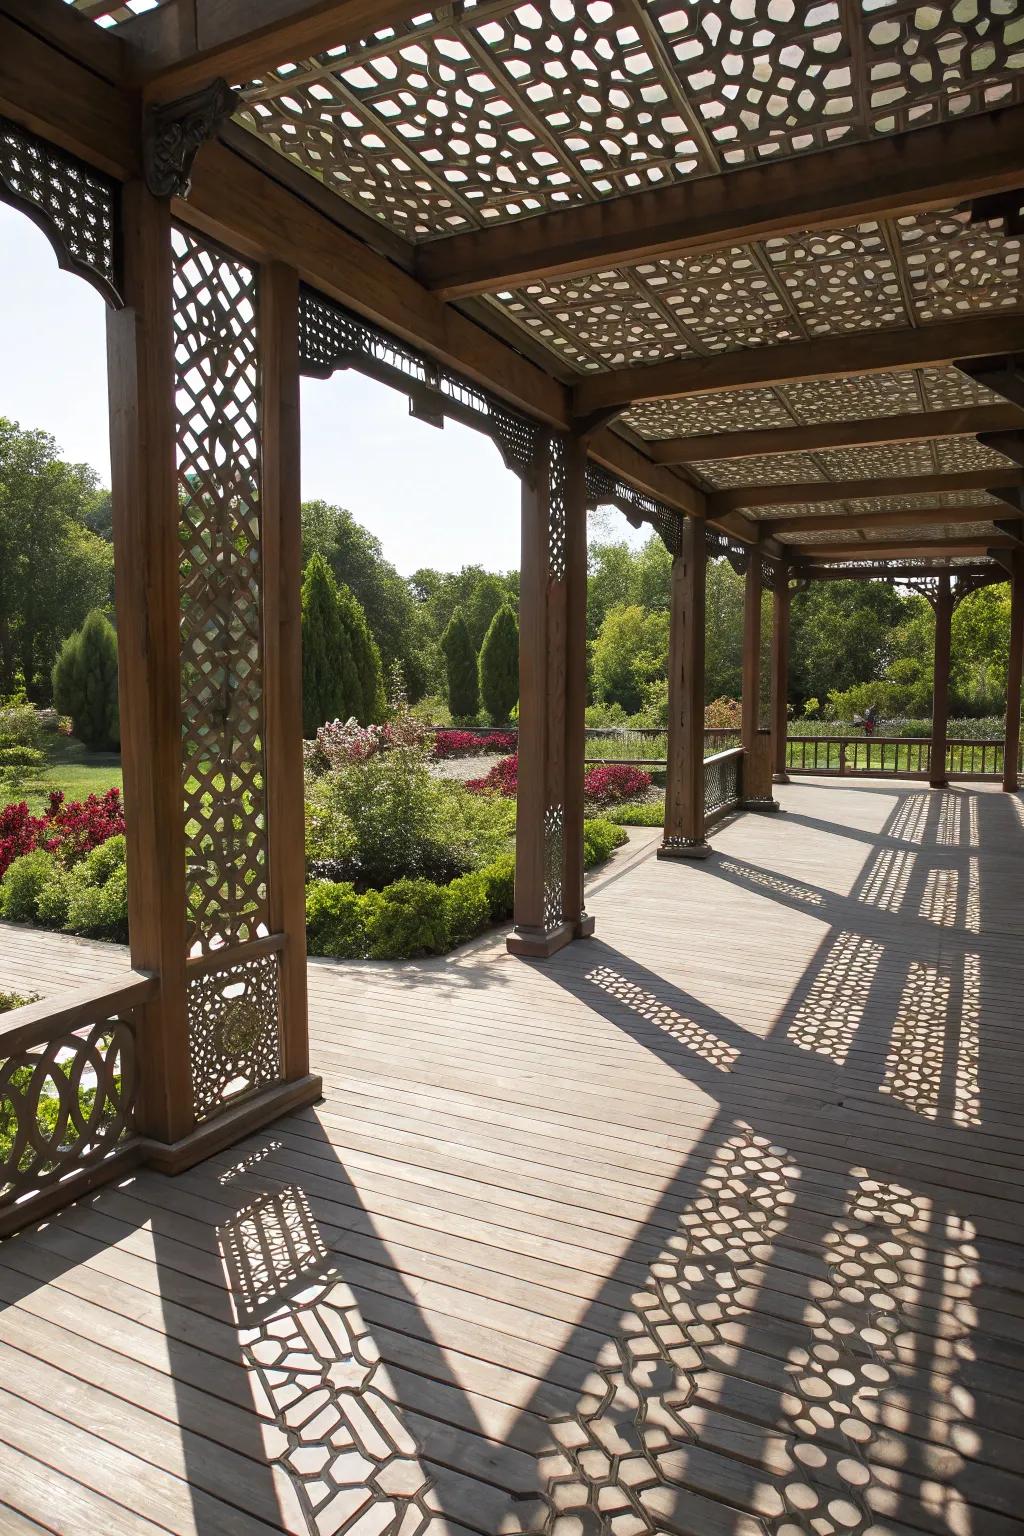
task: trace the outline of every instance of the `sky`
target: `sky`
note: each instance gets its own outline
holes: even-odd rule
[[[405,396],[348,370],[325,380],[302,380],[302,496],[344,506],[380,540],[385,556],[406,576],[424,565],[452,571],[471,563],[502,571],[519,565],[519,482],[486,436],[451,421],[441,431],[409,416]],[[0,203],[0,414],[27,428],[42,428],[53,435],[65,459],[92,464],[104,485],[110,483],[105,364],[105,304],[97,292],[77,276],[60,271],[46,237],[21,213]],[[617,513],[602,526],[602,535],[644,542]]]

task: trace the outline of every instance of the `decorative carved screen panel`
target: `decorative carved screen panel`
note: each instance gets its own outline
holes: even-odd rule
[[[117,245],[118,188],[112,180],[7,119],[0,116],[0,200],[22,209],[46,234],[62,268],[76,273],[92,284],[110,304],[119,309],[122,305]]]
[[[194,1108],[197,1120],[206,1118],[243,1093],[271,1085],[281,1077],[279,1014],[279,960],[275,952],[219,965],[207,961],[190,976],[188,1002],[190,1053]]]
[[[257,338],[257,284],[254,269],[180,227],[174,231],[174,311],[179,501],[181,508],[181,597],[183,789],[186,829],[188,933],[190,947],[204,951],[249,940],[267,931],[267,856],[263,726],[262,562],[260,480],[260,380]]]
[[[617,506],[635,527],[646,521],[654,528],[671,554],[675,555],[680,550],[682,529],[682,516],[649,494],[638,489],[592,461],[588,461],[586,469],[585,494],[587,508]]]
[[[496,444],[508,467],[524,478],[532,475],[541,435],[537,424],[454,372],[441,368],[430,358],[314,290],[304,287],[300,294],[299,321],[300,370],[309,376],[327,378],[338,368],[354,368],[408,394],[411,408],[435,418],[451,417],[488,434]]]

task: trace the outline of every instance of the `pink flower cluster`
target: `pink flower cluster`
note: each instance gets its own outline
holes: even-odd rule
[[[587,802],[601,806],[622,803],[646,793],[652,783],[651,774],[627,765],[613,765],[596,766],[586,774],[584,780],[584,795]],[[516,797],[518,780],[518,754],[499,759],[485,777],[466,781],[465,788],[475,793],[500,795],[509,798]]]
[[[40,848],[58,853],[65,863],[73,863],[109,838],[125,831],[123,807],[119,789],[111,788],[102,797],[92,793],[83,801],[66,801],[62,791],[52,791],[45,816],[32,816],[25,801],[9,804],[0,811],[0,879],[15,858]]]
[[[496,732],[480,734],[465,730],[448,729],[435,732],[432,756],[444,759],[455,757],[491,753],[505,753],[516,752],[518,735],[514,732]]]

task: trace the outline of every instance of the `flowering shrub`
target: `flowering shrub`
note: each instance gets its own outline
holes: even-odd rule
[[[593,804],[603,806],[621,803],[639,797],[649,789],[652,781],[651,775],[630,765],[622,764],[596,766],[586,774],[584,780],[584,795],[586,800]]]
[[[66,863],[73,863],[110,838],[125,833],[125,821],[120,791],[112,786],[102,797],[92,793],[83,801],[66,801],[62,791],[51,792],[46,818],[50,840],[47,845],[57,851]]]
[[[0,880],[14,860],[36,849],[39,845],[40,834],[46,829],[46,819],[32,816],[26,801],[10,804],[0,810]]]
[[[32,816],[25,801],[6,806],[0,812],[0,880],[15,859],[39,849],[55,853],[65,865],[71,865],[113,836],[123,833],[126,828],[119,789],[111,788],[103,796],[89,795],[85,801],[66,802],[62,791],[51,792],[48,808],[43,817]]]
[[[316,773],[328,772],[353,763],[366,761],[389,745],[389,734],[387,725],[361,726],[354,717],[344,722],[337,720],[326,723],[319,728],[313,741],[303,743],[307,765]]]
[[[629,765],[608,765],[593,768],[584,778],[584,793],[587,801],[596,805],[611,805],[634,798],[646,792],[652,783],[651,775]],[[503,758],[493,765],[486,776],[466,781],[465,788],[476,794],[499,795],[508,798],[516,797],[518,784],[518,753]]]
[[[432,754],[435,758],[446,759],[460,756],[490,753],[511,753],[516,751],[518,742],[516,732],[494,732],[486,734],[479,734],[469,731],[454,729],[435,732]]]
[[[739,701],[726,697],[721,697],[706,704],[704,712],[704,729],[740,729],[742,709]]]
[[[477,794],[492,794],[514,799],[517,793],[518,775],[518,753],[500,759],[492,767],[486,776],[476,779],[467,780],[464,787],[471,792]]]

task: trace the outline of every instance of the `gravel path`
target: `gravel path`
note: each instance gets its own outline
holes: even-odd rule
[[[482,754],[478,755],[443,759],[432,759],[429,765],[431,774],[438,778],[461,781],[484,777],[503,754]]]

